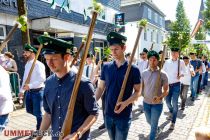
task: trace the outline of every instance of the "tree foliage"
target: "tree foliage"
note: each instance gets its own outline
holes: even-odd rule
[[[210,31],[210,0],[206,0],[205,4],[206,6],[205,10],[203,11],[204,21],[204,25],[205,29]]]
[[[175,21],[170,24],[170,28],[171,30],[170,35],[168,39],[168,45],[170,48],[175,47],[181,47],[182,50],[186,48],[190,42],[190,24],[189,20],[186,15],[182,0],[179,0],[178,3],[176,10],[176,21]]]

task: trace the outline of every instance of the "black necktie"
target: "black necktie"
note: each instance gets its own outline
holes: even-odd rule
[[[86,77],[88,77],[89,73],[89,64],[86,69]]]

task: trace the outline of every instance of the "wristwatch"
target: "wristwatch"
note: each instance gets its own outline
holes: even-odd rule
[[[78,139],[81,139],[82,137],[82,133],[80,131],[76,131],[76,133],[78,137]]]

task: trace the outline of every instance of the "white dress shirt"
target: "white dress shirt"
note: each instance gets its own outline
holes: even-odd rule
[[[206,68],[204,63],[202,61],[202,72],[203,74],[206,73]]]
[[[45,67],[44,64],[37,60],[33,71],[31,76],[30,83],[28,84],[30,89],[35,89],[39,88],[44,87],[44,83],[46,79]],[[27,61],[27,62],[25,66],[25,69],[23,79],[22,85],[20,91],[22,93],[24,92],[23,87],[28,75],[34,60],[31,60]]]
[[[11,90],[10,85],[10,81],[8,72],[1,66],[0,67],[0,115],[5,115],[13,111],[13,104]]]
[[[185,64],[186,68],[186,73],[183,78],[182,76],[180,79],[180,80],[182,84],[186,85],[190,85],[191,83],[191,72],[194,72],[194,68],[193,67],[190,63],[186,66]]]
[[[83,76],[90,78],[93,66],[92,68],[92,64],[90,65],[85,65],[84,68],[83,72]],[[86,73],[88,67],[89,67],[88,74],[87,76]]]
[[[139,68],[140,72],[141,76],[143,72],[143,71],[147,69],[149,67],[148,60],[141,60],[137,62],[137,67]]]
[[[163,67],[163,70],[167,73],[168,77],[169,84],[171,84],[179,82],[181,81],[178,79],[177,80],[178,70],[178,60],[174,61],[171,59],[167,60],[166,60]],[[185,64],[183,60],[180,60],[180,70],[179,75],[186,75],[187,72]]]

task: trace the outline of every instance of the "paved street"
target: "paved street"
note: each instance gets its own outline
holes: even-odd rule
[[[200,95],[194,103],[189,100],[187,102],[187,106],[184,112],[180,111],[179,110],[177,122],[174,131],[170,131],[168,130],[170,123],[170,122],[166,120],[167,115],[168,115],[167,111],[168,111],[166,106],[164,103],[164,110],[161,116],[160,120],[159,125],[163,130],[158,139],[159,140],[194,140],[194,131],[197,127],[202,125],[206,125],[210,127],[210,113],[209,115],[210,107],[210,98],[208,94],[203,94],[206,93],[210,93],[210,91],[206,90],[202,95]],[[149,126],[146,122],[145,117],[145,115],[139,111],[139,103],[143,102],[141,97],[138,102],[135,105],[133,109],[133,115],[132,124],[129,133],[128,139],[131,140],[144,140],[148,139],[149,132],[150,130]],[[10,121],[8,125],[7,130],[34,130],[35,128],[35,118],[32,116],[26,113],[24,109],[22,109],[13,112],[10,117]],[[98,119],[97,121],[92,128],[91,132],[92,139],[97,140],[108,140],[108,135],[106,131],[106,130],[99,131],[98,128],[103,122],[102,116],[102,112],[100,109],[100,114]],[[0,139],[3,140],[11,139],[13,140],[26,139],[29,137],[9,137],[1,136]],[[43,139],[50,139],[50,137],[46,137]]]

